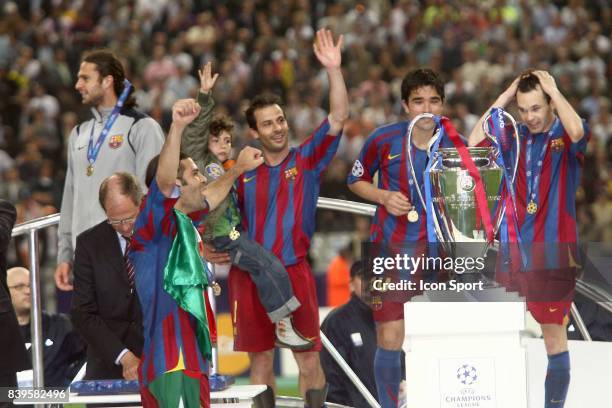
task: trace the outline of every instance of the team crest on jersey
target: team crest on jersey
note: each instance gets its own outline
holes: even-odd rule
[[[298,171],[296,167],[292,167],[292,168],[287,169],[284,171],[284,175],[286,180],[295,180],[296,176],[298,175]]]
[[[554,151],[558,151],[563,149],[565,145],[565,144],[562,138],[557,138],[559,139],[555,139],[551,140],[550,145],[552,150]]]
[[[217,163],[211,163],[205,167],[205,175],[210,179],[215,180],[221,176],[224,172],[224,171],[221,166]]]
[[[352,170],[351,172],[354,177],[361,177],[364,173],[364,169],[362,163],[358,160],[356,160],[353,165]]]
[[[119,148],[123,143],[124,138],[123,134],[118,134],[110,137],[108,144],[109,148],[115,149]]]

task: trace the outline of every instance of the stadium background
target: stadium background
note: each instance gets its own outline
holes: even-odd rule
[[[469,133],[479,116],[518,73],[531,66],[549,70],[572,105],[589,121],[592,133],[585,162],[583,182],[577,198],[581,240],[612,242],[612,126],[610,99],[612,10],[607,0],[493,0],[485,1],[399,0],[345,1],[275,0],[211,1],[121,0],[99,1],[69,0],[0,1],[0,196],[18,206],[18,223],[59,211],[66,162],[65,145],[72,126],[90,116],[73,87],[81,53],[95,47],[110,47],[122,57],[135,88],[139,107],[168,129],[173,100],[194,96],[198,90],[197,69],[206,61],[214,61],[214,70],[222,74],[214,90],[217,111],[227,113],[237,124],[235,148],[254,142],[242,115],[248,99],[263,90],[281,93],[292,131],[291,144],[299,144],[326,113],[327,81],[311,50],[315,29],[325,26],[345,35],[343,67],[350,94],[351,115],[338,153],[325,175],[320,196],[358,200],[347,190],[344,178],[367,136],[376,126],[402,118],[398,87],[404,74],[417,66],[428,66],[441,72],[446,83],[446,113],[461,133]],[[316,234],[311,252],[321,303],[325,303],[325,275],[329,262],[342,248],[367,238],[369,219],[319,210]],[[44,309],[68,311],[68,298],[56,295],[52,277],[57,245],[56,230],[52,227],[40,234],[42,254]],[[28,266],[26,240],[15,239],[8,264]],[[232,356],[234,366],[243,367],[245,356]],[[228,308],[224,298],[217,303],[222,311]]]

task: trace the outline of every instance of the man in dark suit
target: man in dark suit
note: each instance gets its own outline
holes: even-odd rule
[[[136,178],[130,174],[121,172],[114,174],[103,181],[100,187],[99,201],[106,214],[107,219],[79,235],[76,242],[74,266],[74,291],[72,307],[72,323],[88,344],[86,379],[99,379],[122,378],[130,380],[138,379],[137,370],[143,345],[142,315],[137,296],[134,290],[133,269],[126,256],[129,239],[133,232],[134,222],[139,212],[139,207],[142,197],[142,191]]]
[[[30,358],[24,344],[20,331],[17,319],[12,304],[6,279],[6,252],[11,236],[12,229],[16,218],[16,211],[14,206],[10,203],[0,199],[0,325],[2,332],[0,336],[0,386],[5,387],[16,387],[17,383],[16,372],[31,368]],[[12,404],[0,402],[0,407],[7,407]]]

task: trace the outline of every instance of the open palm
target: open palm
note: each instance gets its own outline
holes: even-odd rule
[[[343,42],[343,37],[341,34],[336,45],[334,43],[333,36],[330,30],[326,29],[319,29],[316,34],[317,39],[313,46],[315,55],[324,67],[329,68],[340,67],[341,63],[341,50]]]

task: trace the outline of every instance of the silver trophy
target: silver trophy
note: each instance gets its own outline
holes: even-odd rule
[[[431,217],[437,238],[447,253],[452,256],[479,257],[485,255],[489,245],[486,239],[485,229],[476,203],[475,182],[467,170],[462,168],[461,158],[456,148],[440,148],[432,155],[431,148],[442,133],[438,131],[430,140],[428,151],[429,160],[433,160],[430,174],[433,214],[427,213],[427,217]],[[488,207],[495,235],[498,230],[506,210],[501,193],[504,180],[504,170],[496,163],[497,155],[504,153],[493,147],[467,147],[468,151],[479,173],[484,186]],[[417,116],[412,120],[408,129],[407,151],[410,175],[415,182],[416,190],[424,209],[430,211],[416,177],[411,150],[413,126],[421,119],[435,119],[434,115],[426,113]],[[508,170],[512,184],[516,176],[520,151],[520,144],[516,123],[513,117],[502,110],[504,117],[508,119],[513,126],[516,145],[516,158]],[[483,123],[485,136],[495,141],[486,127],[491,114],[489,114]]]

